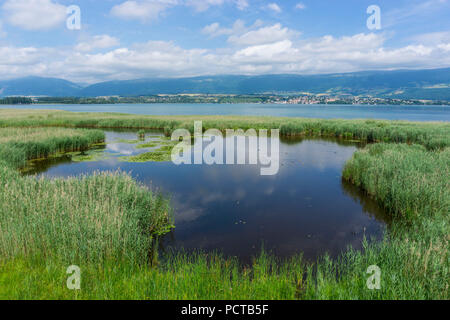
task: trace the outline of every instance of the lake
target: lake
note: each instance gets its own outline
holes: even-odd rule
[[[357,189],[342,180],[342,170],[345,163],[361,145],[340,140],[306,139],[281,139],[279,152],[280,168],[278,174],[270,176],[260,176],[260,165],[176,165],[171,162],[150,162],[138,163],[124,162],[121,157],[137,155],[152,149],[138,149],[137,133],[124,131],[106,131],[106,146],[96,151],[98,157],[88,162],[73,161],[76,155],[66,155],[59,158],[35,162],[30,174],[44,175],[51,178],[74,176],[105,170],[122,170],[130,173],[138,181],[171,197],[176,228],[161,241],[161,250],[200,250],[208,252],[218,251],[227,256],[235,256],[245,263],[250,263],[252,257],[258,255],[262,248],[280,258],[285,258],[301,253],[310,261],[327,252],[334,257],[349,246],[360,249],[363,237],[381,239],[389,222],[380,206]],[[164,139],[160,132],[147,133],[147,143]]]
[[[329,119],[333,118],[352,119],[377,119],[398,120],[421,121],[450,121],[450,106],[382,106],[354,105],[297,105],[275,104],[116,104],[114,105],[28,105],[0,106],[0,108],[39,109],[62,110],[84,112],[117,112],[134,114],[155,115],[234,115],[257,116],[296,117],[315,118],[322,118]]]

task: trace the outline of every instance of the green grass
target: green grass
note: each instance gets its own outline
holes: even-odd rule
[[[381,268],[380,263],[384,265],[383,272],[396,273],[392,278],[396,280],[391,286],[391,297],[405,299],[449,299],[450,255],[449,256],[450,228],[450,148],[433,151],[426,150],[423,146],[399,144],[375,144],[355,153],[344,169],[343,177],[366,191],[368,195],[377,200],[393,218],[389,237],[379,248],[379,252],[375,251],[374,259]],[[370,250],[363,255],[372,254]]]
[[[145,140],[145,134],[146,136],[145,130],[142,130],[142,129],[138,131],[138,138],[142,140]]]
[[[17,128],[8,127],[4,128],[0,128],[0,161],[3,161],[16,168],[24,167],[29,159],[47,158],[52,155],[60,152],[81,151],[88,150],[89,147],[96,143],[104,141],[105,136],[103,132],[99,130],[73,129],[55,128]]]
[[[119,157],[120,161],[137,163],[142,162],[167,162],[171,161],[171,155],[173,148],[174,150],[174,145],[156,145],[157,149],[147,152],[134,156],[129,156]]]
[[[193,132],[194,121],[203,121],[203,129],[214,128],[221,130],[230,129],[280,129],[281,134],[287,136],[312,136],[335,137],[372,142],[414,143],[423,145],[429,149],[439,149],[450,145],[450,125],[445,122],[438,122],[430,123],[401,121],[373,120],[312,119],[298,118],[231,116],[153,116],[110,113],[76,113],[64,111],[34,110],[22,110],[0,109],[0,127],[15,127],[48,126],[88,128],[127,128],[148,130],[153,129],[162,129],[168,136],[175,128],[185,128]]]
[[[73,152],[67,153],[65,154],[71,155],[71,161],[76,162],[90,162],[101,161],[110,159],[113,155],[117,155],[120,153],[111,153],[107,152],[106,153],[104,149],[91,149],[91,150],[80,152]]]
[[[51,179],[28,177],[23,177],[16,171],[6,166],[0,166],[0,182],[4,187],[0,195],[0,255],[2,259],[39,254],[50,259],[57,258],[67,262],[100,263],[107,258],[122,259],[142,263],[146,261],[152,245],[152,239],[155,235],[167,233],[171,225],[171,214],[168,201],[136,183],[129,175],[122,173],[99,173],[86,177],[63,179]]]
[[[141,143],[143,144],[138,144],[136,147],[136,149],[140,149],[153,148],[157,147],[161,144],[156,141],[149,141],[151,142]]]
[[[427,245],[414,241],[396,241],[392,243],[384,243],[367,246],[364,253],[350,250],[336,260],[324,257],[313,266],[303,261],[301,257],[295,257],[283,262],[264,254],[260,255],[249,268],[242,269],[236,260],[226,259],[219,255],[193,254],[175,254],[164,260],[157,266],[138,265],[126,261],[108,260],[101,264],[85,263],[80,264],[82,281],[81,290],[75,292],[65,288],[67,277],[66,270],[69,265],[63,262],[36,257],[24,259],[20,257],[0,263],[2,270],[0,274],[0,299],[147,299],[156,300],[179,299],[209,300],[238,299],[242,300],[315,299],[448,299],[448,266],[445,261],[449,255],[441,255],[447,243]],[[366,286],[367,274],[367,267],[376,264],[382,269],[380,290],[368,290]]]
[[[355,154],[351,160],[347,163],[343,174],[344,178],[363,189],[371,196],[377,199],[391,215],[404,221],[409,221],[431,216],[450,213],[450,147],[437,151],[427,151],[422,145],[388,144],[381,143],[368,146]]]
[[[167,200],[150,192],[123,173],[98,174],[88,177],[48,180],[22,176],[14,169],[22,162],[5,157],[0,165],[0,184],[5,186],[0,196],[0,299],[333,299],[449,299],[449,250],[450,158],[449,149],[450,127],[448,123],[419,123],[364,120],[320,120],[253,117],[159,117],[107,114],[84,114],[63,112],[2,110],[0,114],[0,130],[35,130],[62,130],[54,126],[96,128],[107,127],[123,128],[164,129],[168,134],[176,127],[191,128],[194,120],[204,120],[204,128],[279,128],[285,136],[341,137],[379,143],[356,152],[344,169],[344,178],[366,191],[368,195],[378,200],[394,220],[384,241],[365,243],[362,251],[348,250],[334,260],[325,256],[313,264],[304,262],[299,256],[283,262],[262,253],[251,266],[242,269],[237,261],[212,254],[175,254],[156,258],[150,256],[153,235],[166,233],[171,223]],[[66,289],[66,268],[72,264],[79,264],[82,270],[82,290],[76,292]],[[366,270],[371,264],[381,267],[381,290],[368,290]],[[29,140],[29,147],[52,139],[37,132],[35,138]],[[20,152],[16,159],[27,156],[27,152]],[[0,146],[11,143],[8,137]]]
[[[157,136],[156,139],[150,139],[152,140],[137,145],[135,149],[141,149],[152,148],[161,147],[165,150],[171,151],[172,149],[167,148],[171,146],[173,147],[179,142],[173,141],[171,141],[170,138],[165,137],[161,136]]]

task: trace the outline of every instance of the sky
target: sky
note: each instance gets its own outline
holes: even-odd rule
[[[250,75],[271,74],[320,74],[375,70],[438,68],[450,67],[450,0],[283,0],[49,0],[0,0],[0,80],[29,76],[55,77],[86,84],[104,81],[160,77],[180,77],[234,74]],[[376,10],[367,10],[375,6]]]

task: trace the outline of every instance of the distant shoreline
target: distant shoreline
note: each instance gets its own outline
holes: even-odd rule
[[[328,119],[375,119],[413,121],[423,122],[436,121],[450,122],[450,107],[445,105],[325,105],[247,104],[230,104],[224,105],[200,103],[192,104],[136,104],[40,104],[18,105],[0,105],[0,109],[21,110],[52,110],[91,113],[110,113],[158,116],[215,116],[219,117],[230,116],[259,117],[278,117],[286,119],[293,118]]]
[[[284,106],[282,105],[303,106],[352,106],[396,106],[400,107],[427,106],[439,106],[446,107],[450,106],[450,101],[446,102],[426,103],[397,104],[385,103],[369,104],[371,103],[287,103],[265,102],[109,102],[105,103],[93,102],[86,103],[82,102],[72,102],[68,103],[62,102],[52,102],[30,103],[4,104],[0,103],[0,108],[3,106],[28,106],[50,105],[54,106],[59,105],[152,105],[165,104],[170,105],[174,104],[181,105],[236,105],[240,104],[243,105],[255,105],[259,104],[264,105],[277,105]]]
[[[365,105],[373,106],[382,105],[400,105],[409,106],[416,105],[421,106],[434,105],[443,106],[450,105],[450,100],[441,99],[408,99],[384,97],[339,95],[325,94],[256,94],[234,95],[210,94],[194,94],[190,95],[186,94],[158,94],[160,95],[136,96],[113,96],[79,97],[25,96],[13,96],[4,98],[0,98],[0,105],[12,105],[23,104],[38,105],[42,104],[47,105],[96,105],[107,104],[111,105],[120,104],[224,104],[228,105],[233,104],[252,104],[297,105],[354,105],[358,106]]]

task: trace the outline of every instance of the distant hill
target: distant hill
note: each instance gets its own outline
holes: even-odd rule
[[[57,97],[68,96],[75,96],[80,94],[82,87],[72,82],[60,79],[54,78],[30,77],[0,81],[0,96],[53,96]]]
[[[35,78],[26,78],[7,81],[0,81],[0,96],[17,95],[76,96],[85,97],[108,96],[116,95],[123,96],[136,96],[162,94],[187,94],[191,93],[214,94],[236,94],[291,93],[310,93],[317,94],[324,93],[344,95],[370,95],[378,97],[386,97],[410,99],[431,99],[450,100],[450,68],[444,69],[383,71],[373,71],[339,74],[317,75],[273,75],[251,76],[210,76],[170,79],[146,79],[102,82],[85,87],[60,79]]]

